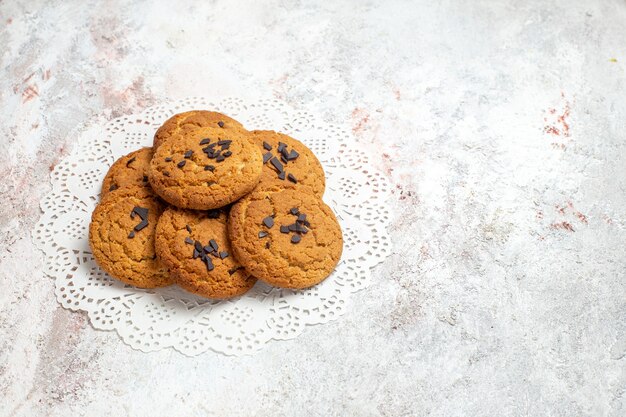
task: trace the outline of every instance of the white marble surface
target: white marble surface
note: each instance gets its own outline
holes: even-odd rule
[[[626,101],[624,95],[626,4],[623,0],[335,2],[214,2],[82,1],[64,2],[0,0],[0,272],[0,416],[159,415],[180,416],[426,416],[626,416]],[[49,188],[49,171],[71,148],[76,138],[67,135],[75,125],[137,112],[164,99],[191,96],[275,97],[334,121],[351,123],[356,137],[393,184],[394,254],[376,270],[372,286],[356,295],[345,316],[327,325],[312,327],[295,340],[273,343],[254,356],[234,358],[211,353],[189,359],[171,350],[148,354],[129,349],[114,333],[93,330],[83,314],[68,312],[57,304],[40,255],[29,235],[39,216],[38,201]]]

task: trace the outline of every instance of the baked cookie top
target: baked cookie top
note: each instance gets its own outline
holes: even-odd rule
[[[258,183],[262,169],[262,155],[260,149],[249,139],[249,133],[233,130],[227,130],[219,128],[200,127],[181,135],[175,135],[164,141],[154,153],[149,170],[149,181],[155,192],[168,202],[180,208],[184,208],[204,210],[222,207],[238,199],[252,190]]]
[[[208,127],[221,128],[227,130],[245,130],[242,124],[237,121],[221,113],[211,111],[199,110],[194,110],[176,114],[168,119],[156,132],[154,136],[153,145],[155,149],[159,147],[161,143],[170,137],[177,134],[183,136],[187,134],[191,131],[199,127]]]
[[[324,194],[325,186],[325,175],[321,164],[312,151],[299,141],[287,135],[269,130],[257,130],[250,132],[258,145],[262,150],[264,165],[259,186],[263,187],[276,185],[285,187],[292,184],[296,189],[305,186],[310,188],[312,192],[320,197]]]
[[[227,232],[227,213],[221,210],[203,211],[193,211],[169,207],[163,214],[159,220],[156,231],[156,252],[163,264],[167,266],[179,285],[190,292],[209,298],[228,298],[243,294],[255,285],[256,279],[248,273],[234,257]]]
[[[144,186],[148,184],[148,170],[153,153],[151,147],[145,147],[121,157],[110,167],[103,181],[101,193],[101,197],[116,189],[129,186]]]
[[[169,276],[167,270],[158,260],[155,252],[154,241],[154,234],[158,219],[164,209],[164,205],[149,187],[129,186],[108,193],[97,206],[93,212],[89,230],[89,241],[92,252],[98,264],[112,276],[128,284],[143,288],[152,288],[170,285],[173,281]]]
[[[248,271],[256,277],[272,285],[289,288],[307,288],[324,280],[333,270],[341,257],[343,242],[341,229],[331,209],[317,196],[294,189],[285,189],[275,186],[270,188],[257,189],[233,205],[229,218],[229,233],[233,249],[236,257]]]

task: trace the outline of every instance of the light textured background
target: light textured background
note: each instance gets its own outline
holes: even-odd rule
[[[306,1],[236,2],[8,1],[0,2],[0,416],[158,415],[179,416],[349,416],[626,416],[626,129],[625,68],[626,1],[622,0],[434,1],[390,2]],[[336,322],[307,329],[297,340],[272,343],[253,357],[233,358],[211,353],[190,359],[170,350],[148,354],[131,350],[112,332],[95,331],[82,314],[66,311],[57,304],[41,258],[28,235],[39,216],[38,200],[49,190],[49,171],[70,151],[76,138],[67,135],[74,126],[137,112],[164,99],[191,96],[276,97],[332,121],[350,123],[358,140],[392,184],[394,254],[376,269],[371,287],[357,294],[347,313]]]

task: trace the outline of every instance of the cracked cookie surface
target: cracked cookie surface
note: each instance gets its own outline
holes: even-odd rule
[[[249,272],[259,279],[276,286],[296,289],[309,287],[322,281],[333,271],[341,256],[343,245],[342,232],[335,216],[330,208],[317,196],[297,190],[274,186],[256,190],[234,204],[229,215],[229,236],[236,257]]]
[[[251,132],[253,138],[264,154],[264,164],[260,182],[258,187],[279,186],[297,189],[303,187],[309,187],[311,191],[319,197],[323,196],[325,188],[325,175],[321,163],[310,149],[296,139],[281,133],[269,130],[256,130]],[[270,153],[272,158],[276,157],[285,174],[280,176],[279,171],[270,158]],[[281,143],[284,144],[285,150],[281,151]]]
[[[152,187],[163,199],[177,207],[200,210],[206,210],[222,207],[240,198],[251,191],[258,183],[262,169],[262,155],[260,150],[250,138],[250,133],[209,127],[199,127],[182,136],[177,134],[164,141],[154,153],[149,170],[149,181]]]
[[[221,128],[227,130],[245,130],[242,124],[237,121],[221,113],[217,112],[201,110],[195,110],[176,114],[164,122],[164,123],[156,132],[154,136],[153,143],[154,149],[158,148],[165,140],[172,136],[179,135],[185,135],[199,127],[206,127]]]
[[[232,252],[227,232],[227,212],[220,210],[207,212],[187,210],[169,207],[162,215],[158,223],[156,233],[156,252],[162,263],[168,267],[177,284],[189,292],[208,298],[229,298],[243,294],[253,287],[257,280],[236,260]]]
[[[153,153],[151,147],[146,147],[130,153],[116,160],[109,169],[103,181],[101,195],[103,197],[112,191],[123,187],[134,186],[143,186],[148,184],[148,170]]]
[[[164,205],[149,187],[130,186],[116,190],[107,194],[96,207],[93,213],[89,229],[89,243],[93,254],[98,264],[112,276],[127,284],[143,288],[152,288],[170,285],[173,281],[170,277],[166,268],[157,259],[154,242],[156,225],[159,217],[164,209]]]

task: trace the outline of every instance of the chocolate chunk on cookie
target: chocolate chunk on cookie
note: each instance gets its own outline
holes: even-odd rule
[[[247,270],[256,277],[272,285],[289,288],[306,288],[321,282],[333,271],[341,256],[343,245],[341,229],[333,212],[321,199],[313,194],[294,189],[284,189],[278,185],[268,188],[257,189],[233,205],[229,218],[229,234],[235,256]]]
[[[217,214],[204,212],[172,208],[168,208],[163,214],[159,220],[156,232],[156,248],[157,254],[162,263],[167,266],[179,285],[188,291],[204,297],[213,298],[228,298],[240,295],[244,293],[254,286],[256,279],[245,270],[233,255],[227,232],[227,214],[223,211]]]
[[[257,144],[264,154],[263,158],[264,166],[259,187],[266,187],[275,185],[287,188],[292,187],[296,189],[307,187],[315,194],[321,198],[325,189],[325,175],[321,164],[312,151],[299,141],[287,135],[273,131],[256,130],[251,132]]]
[[[165,206],[149,187],[133,186],[128,186],[111,192],[106,195],[97,206],[93,212],[89,231],[89,243],[93,254],[98,264],[113,277],[133,286],[144,288],[152,288],[170,285],[173,281],[170,277],[166,268],[157,260],[154,243],[157,222]]]
[[[154,191],[165,200],[176,207],[203,210],[218,208],[235,201],[251,191],[258,183],[262,169],[262,155],[260,149],[250,140],[247,132],[208,127],[194,129],[184,135],[175,135],[165,140],[154,153],[149,170],[149,181]]]
[[[114,190],[129,186],[143,186],[148,184],[148,170],[153,153],[151,147],[146,147],[130,153],[118,159],[109,169],[103,181],[101,193],[102,197]]]
[[[158,148],[162,142],[174,135],[186,135],[191,131],[197,128],[212,127],[227,130],[238,130],[245,131],[244,127],[237,121],[223,114],[217,112],[201,110],[195,110],[176,114],[166,121],[157,131],[154,136],[154,140],[153,145],[154,149]]]

